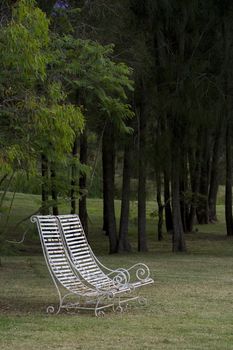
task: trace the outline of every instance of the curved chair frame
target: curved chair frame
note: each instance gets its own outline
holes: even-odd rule
[[[126,286],[132,289],[138,288],[154,282],[152,278],[150,278],[150,271],[147,265],[142,263],[138,263],[127,269],[123,268],[119,268],[115,270],[109,268],[102,264],[93,252],[88,242],[78,215],[69,215],[63,215],[57,216],[61,227],[61,229],[67,250],[73,263],[80,273],[81,266],[80,260],[81,262],[83,257],[86,263],[93,263],[96,269],[95,273],[99,272],[103,280],[105,280],[107,284],[111,281],[112,283]],[[86,277],[89,283],[95,287],[99,288],[100,278],[93,282],[91,274]],[[82,253],[85,248],[85,254]]]
[[[57,291],[59,299],[59,305],[56,313],[58,313],[63,309],[70,310],[70,309],[93,310],[96,316],[103,316],[105,308],[111,308],[115,311],[123,311],[122,303],[126,305],[130,301],[137,300],[141,303],[146,301],[135,293],[136,288],[142,285],[153,283],[153,280],[149,276],[149,270],[147,266],[143,264],[136,264],[127,270],[121,268],[114,270],[109,269],[100,263],[93,253],[88,243],[82,228],[82,249],[80,243],[75,234],[73,238],[73,244],[70,244],[64,224],[68,220],[74,227],[74,221],[77,229],[77,225],[81,224],[78,216],[74,215],[68,215],[58,216],[48,215],[46,216],[32,216],[31,221],[37,225],[45,261]],[[139,281],[131,283],[131,278],[130,271],[136,267],[136,275]],[[80,262],[74,256],[75,253],[74,248],[77,244],[81,250]],[[56,309],[52,306],[48,306],[47,313],[54,313]],[[147,278],[141,279],[146,270],[148,274]],[[83,255],[82,250],[87,253]]]

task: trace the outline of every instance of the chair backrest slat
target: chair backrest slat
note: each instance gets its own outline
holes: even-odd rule
[[[92,285],[99,288],[107,284],[113,284],[112,280],[103,272],[97,264],[94,258],[88,243],[83,229],[79,217],[76,215],[67,215],[65,216],[58,216],[59,221],[61,226],[68,251],[73,261],[81,275]],[[95,277],[98,275],[98,278]]]
[[[79,293],[88,292],[93,292],[93,289],[86,285],[81,281],[79,276],[73,270],[66,251],[65,250],[61,235],[60,228],[56,217],[52,216],[35,216],[39,231],[40,235],[40,238],[45,258],[49,269],[53,277],[57,281],[64,287],[73,292]]]

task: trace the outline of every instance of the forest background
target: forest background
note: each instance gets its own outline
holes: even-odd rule
[[[49,214],[61,213],[65,204],[67,212],[78,212],[87,236],[90,217],[87,208],[87,198],[102,198],[103,205],[102,228],[109,239],[109,253],[130,252],[132,248],[128,235],[131,205],[137,206],[135,233],[138,251],[147,252],[150,248],[147,237],[147,221],[146,208],[148,200],[156,202],[150,216],[155,217],[154,225],[155,239],[162,241],[166,232],[171,238],[171,251],[176,252],[186,252],[186,234],[195,231],[195,224],[205,224],[217,222],[217,202],[219,185],[225,208],[226,236],[233,236],[232,198],[232,113],[233,5],[228,1],[178,1],[127,0],[114,2],[106,0],[64,1],[23,0],[19,1],[3,0],[0,5],[0,62],[1,66],[0,85],[0,182],[1,194],[0,205],[2,225],[0,236],[1,250],[9,250],[7,226],[10,220],[16,194],[20,192],[41,195],[41,200],[36,213]],[[120,199],[120,218],[118,224],[115,213],[115,199]],[[35,211],[16,223],[16,227],[25,222]]]

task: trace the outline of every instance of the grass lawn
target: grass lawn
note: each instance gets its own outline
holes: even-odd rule
[[[156,222],[149,214],[156,208],[152,202],[148,204],[148,236],[150,251],[147,255],[136,253],[136,228],[135,224],[136,212],[134,204],[131,213],[130,239],[134,250],[130,255],[108,255],[108,241],[101,231],[101,212],[102,208],[100,200],[89,200],[90,230],[90,242],[102,262],[111,267],[128,266],[139,261],[145,262],[150,268],[156,284],[144,288],[141,294],[148,298],[148,306],[142,306],[134,303],[129,311],[123,314],[106,313],[104,318],[98,319],[89,313],[46,315],[45,310],[48,305],[57,303],[56,293],[42,257],[36,234],[32,226],[24,244],[16,247],[17,255],[6,255],[2,257],[2,265],[0,269],[0,350],[69,349],[130,349],[134,350],[153,349],[181,350],[200,349],[222,350],[233,349],[233,314],[232,310],[233,290],[233,240],[226,238],[224,225],[221,220],[223,216],[223,207],[219,206],[219,224],[204,226],[199,226],[196,233],[187,235],[188,254],[171,254],[171,240],[165,235],[164,241],[160,243],[156,241]],[[18,195],[5,234],[8,240],[19,239],[25,228],[30,226],[27,222],[21,229],[14,227],[17,221],[33,212],[38,206],[37,196]],[[119,214],[119,202],[117,202],[117,211]],[[2,218],[2,227],[6,226]]]

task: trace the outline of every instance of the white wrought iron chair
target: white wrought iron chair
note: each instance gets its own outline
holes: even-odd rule
[[[71,219],[71,226],[74,227],[74,216],[62,216],[58,218],[54,216],[51,215],[47,216],[33,216],[30,221],[38,223],[37,224],[43,251],[47,266],[57,290],[59,298],[59,305],[57,313],[62,309],[78,309],[93,310],[96,316],[103,316],[105,308],[112,307],[114,311],[122,311],[123,309],[121,305],[130,301],[138,299],[139,303],[144,300],[134,293],[135,287],[129,283],[129,274],[122,269],[115,270],[110,270],[110,275],[108,276],[98,267],[95,261],[86,257],[86,253],[90,248],[86,240],[77,242],[84,253],[80,255],[80,262],[78,266],[77,261],[77,254],[75,259],[76,265],[71,259],[71,253],[67,251],[68,247],[65,242],[69,240],[69,246],[73,247],[72,240],[68,239],[67,235],[73,232],[67,232],[68,226],[67,224],[66,235],[62,229],[66,223],[64,218]],[[52,306],[48,306],[47,312],[54,313],[56,309]]]
[[[61,226],[62,231],[67,249],[68,252],[73,263],[81,275],[93,286],[99,289],[109,288],[109,284],[115,283],[116,278],[123,280],[121,282],[133,289],[135,289],[154,282],[152,278],[150,278],[150,272],[147,265],[140,263],[134,265],[128,269],[120,268],[113,270],[108,268],[101,263],[97,258],[89,245],[78,215],[61,215],[57,217]],[[92,273],[88,273],[91,267]]]

